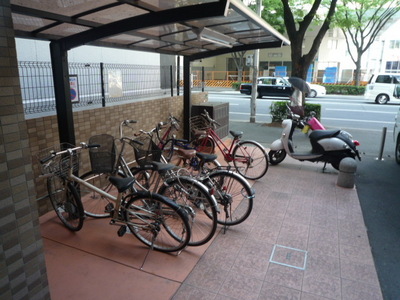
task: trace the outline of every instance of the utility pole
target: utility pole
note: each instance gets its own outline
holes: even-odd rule
[[[257,89],[257,81],[259,65],[259,49],[255,49],[257,50],[254,50],[253,65],[252,91],[250,103],[250,123],[255,123],[256,121],[256,109]],[[256,7],[257,11],[256,12],[258,16],[261,16],[261,0],[256,0]]]

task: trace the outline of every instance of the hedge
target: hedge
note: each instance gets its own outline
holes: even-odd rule
[[[288,113],[286,104],[289,103],[286,101],[280,101],[276,102],[273,102],[270,107],[270,113],[272,118],[272,122],[280,122],[288,117]],[[306,103],[305,106],[305,116],[310,116],[311,112],[315,112],[315,116],[319,121],[321,118],[321,106],[320,104],[316,104]]]

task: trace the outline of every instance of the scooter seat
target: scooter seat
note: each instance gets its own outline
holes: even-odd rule
[[[337,136],[340,132],[342,130],[338,129],[334,129],[336,130],[316,130],[311,133],[309,137],[312,140],[318,140],[326,138],[329,138]]]
[[[243,132],[241,131],[229,131],[231,135],[235,138],[241,138],[243,134]]]

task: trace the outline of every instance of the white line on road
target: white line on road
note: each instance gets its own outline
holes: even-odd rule
[[[342,111],[349,112],[366,113],[373,113],[390,114],[397,114],[397,112],[378,111],[365,110],[361,110],[343,109],[339,109],[327,108],[324,110],[329,111]]]

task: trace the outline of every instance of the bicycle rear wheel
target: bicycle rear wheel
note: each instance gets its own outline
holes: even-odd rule
[[[191,233],[187,214],[183,209],[166,198],[160,195],[147,192],[140,192],[135,194],[129,195],[130,199],[126,201],[122,210],[122,215],[130,231],[143,243],[153,249],[163,252],[175,252],[183,249],[189,244]]]
[[[205,137],[200,137],[196,139],[191,142],[191,146],[196,149],[196,151],[209,154],[213,154],[215,151],[215,143],[213,139],[211,137],[207,136]]]
[[[99,193],[81,184],[80,187],[80,192],[85,214],[88,216],[95,218],[103,218],[110,217],[112,211],[114,207],[113,202]],[[106,173],[94,173],[91,171],[79,177],[83,180],[107,193],[112,195],[116,197],[118,193],[117,189],[112,185],[109,181],[110,174]]]
[[[265,150],[261,145],[256,142],[252,141],[240,141],[235,147],[233,151],[233,163],[237,172],[247,179],[251,179],[255,180],[262,177],[266,174],[269,165],[268,160],[267,154]]]
[[[78,231],[82,228],[84,220],[84,211],[80,197],[74,185],[71,183],[64,180],[57,176],[53,176],[47,179],[47,186],[51,203],[57,215],[62,222],[69,230],[74,231]]]
[[[217,223],[224,225],[236,225],[241,223],[248,218],[252,210],[253,204],[254,192],[247,181],[240,174],[225,170],[218,170],[212,172],[209,176],[204,179],[203,182],[207,187],[214,189],[214,196],[218,203],[220,212],[218,215]]]
[[[164,185],[160,189],[158,193],[167,197],[187,211],[191,228],[191,238],[188,246],[199,246],[204,244],[211,240],[215,233],[217,226],[217,202],[209,193],[207,187],[192,178],[186,177],[177,177],[168,179]]]

